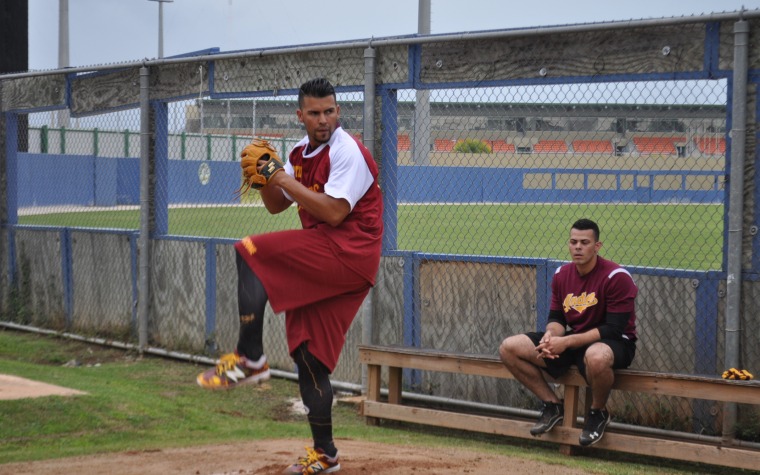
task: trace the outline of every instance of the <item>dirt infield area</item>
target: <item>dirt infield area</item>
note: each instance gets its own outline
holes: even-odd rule
[[[60,475],[165,475],[176,474],[199,475],[257,475],[282,473],[283,469],[305,453],[302,440],[268,440],[234,444],[137,452],[127,452],[112,454],[0,465],[0,475],[29,475],[33,474]],[[336,440],[341,456],[341,469],[338,473],[343,475],[376,474],[398,475],[411,474],[417,475],[438,474],[557,474],[583,474],[587,472],[535,461],[469,451],[369,443],[356,440]]]
[[[299,440],[263,440],[233,444],[141,451],[132,451],[103,455],[75,457],[42,461],[0,464],[0,475],[104,475],[169,475],[173,474],[202,475],[257,475],[282,473],[285,467],[305,454],[304,445],[311,441]],[[500,474],[583,474],[587,472],[536,461],[471,451],[385,444],[357,440],[337,439],[341,457],[341,475],[374,474],[402,475],[495,473]],[[73,390],[13,376],[0,375],[0,399],[16,399],[40,397],[50,395],[73,395],[82,393]]]

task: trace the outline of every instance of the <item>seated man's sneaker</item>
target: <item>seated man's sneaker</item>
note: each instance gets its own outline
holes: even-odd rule
[[[589,446],[594,444],[601,440],[604,435],[605,429],[612,419],[609,412],[603,409],[591,409],[585,418],[584,427],[579,439],[580,446]]]
[[[553,429],[555,425],[563,420],[564,416],[564,408],[562,403],[544,402],[544,405],[537,423],[531,428],[530,433],[534,436],[539,436]]]

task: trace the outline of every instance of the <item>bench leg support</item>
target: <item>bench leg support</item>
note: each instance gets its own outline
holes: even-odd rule
[[[564,419],[562,423],[563,426],[571,428],[576,426],[577,413],[579,404],[579,386],[565,386],[564,403]],[[578,447],[566,444],[560,444],[559,451],[564,455],[574,455],[579,454]]]
[[[377,365],[368,365],[367,367],[368,379],[367,400],[372,401],[379,401],[381,389],[381,366]],[[379,419],[374,417],[367,417],[366,421],[368,425],[376,426],[379,425]]]
[[[389,378],[388,401],[391,404],[401,404],[402,382],[402,374],[403,372],[401,368],[389,367]]]

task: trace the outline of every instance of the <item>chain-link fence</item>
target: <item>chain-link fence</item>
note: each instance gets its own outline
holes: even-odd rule
[[[298,86],[312,77],[325,76],[337,86],[342,127],[368,144],[380,166],[385,209],[384,249],[378,283],[354,322],[334,380],[356,385],[363,383],[355,345],[363,341],[493,355],[504,336],[545,326],[552,273],[568,257],[566,245],[570,224],[580,217],[592,218],[601,225],[602,255],[624,265],[636,280],[639,342],[634,369],[713,375],[738,360],[746,368],[760,368],[760,354],[750,339],[757,329],[757,274],[755,207],[756,69],[760,69],[760,48],[749,44],[749,80],[744,103],[746,138],[743,169],[732,168],[732,131],[737,128],[733,26],[739,15],[721,20],[716,17],[445,36],[199,56],[114,66],[0,76],[3,150],[2,310],[5,322],[61,330],[191,354],[213,356],[234,347],[237,337],[236,276],[232,243],[246,235],[299,227],[295,212],[269,216],[254,192],[235,199],[240,180],[238,153],[254,136],[269,139],[285,157],[304,133],[296,115]],[[699,405],[686,400],[615,393],[611,402],[617,421],[709,435],[721,432],[721,405]],[[536,400],[515,382],[409,372],[408,389],[424,394],[511,408],[535,408]],[[285,372],[293,369],[285,341],[283,318],[268,311],[265,341],[270,364]],[[740,345],[730,343],[737,315],[725,301],[741,292]],[[729,230],[732,208],[743,220],[737,246]],[[727,279],[731,252],[740,253],[742,272]],[[730,178],[743,187],[743,203],[729,202]],[[760,26],[753,12],[744,12],[753,32]]]

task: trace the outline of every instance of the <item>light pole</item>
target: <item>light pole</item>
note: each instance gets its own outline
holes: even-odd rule
[[[159,6],[159,13],[158,36],[158,59],[163,58],[163,3],[171,3],[175,0],[148,0],[158,2]]]
[[[429,165],[429,160],[431,137],[431,128],[432,124],[430,116],[430,91],[422,89],[415,92],[415,102],[413,132],[413,163],[416,165]],[[431,0],[419,0],[418,5],[418,34],[423,35],[428,35],[432,32],[430,28],[431,22]]]
[[[59,0],[59,19],[58,42],[58,68],[61,69],[69,67],[69,0]],[[69,127],[69,113],[68,109],[63,109],[55,112],[55,126],[59,128]]]

